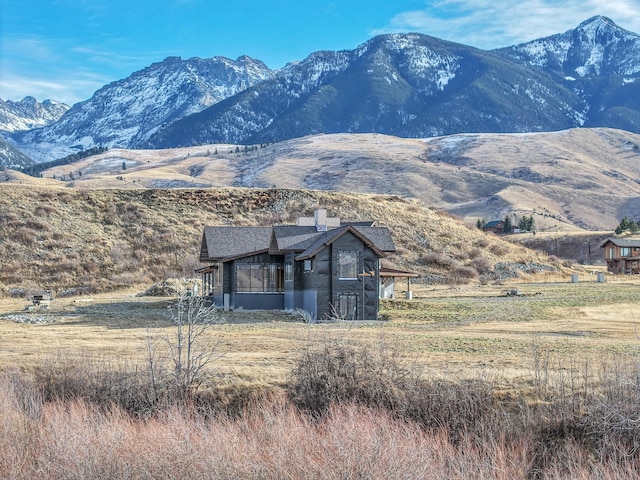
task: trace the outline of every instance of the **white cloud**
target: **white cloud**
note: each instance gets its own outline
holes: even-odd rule
[[[19,100],[27,96],[32,96],[41,101],[48,99],[64,102],[70,105],[86,99],[78,95],[78,92],[94,91],[102,87],[105,83],[104,79],[97,78],[91,75],[70,77],[63,78],[59,77],[53,80],[47,80],[33,76],[23,76],[10,74],[4,75],[0,78],[0,89],[3,100]]]
[[[413,31],[464,44],[487,49],[503,47],[563,32],[576,27],[583,21],[595,15],[603,15],[609,17],[621,27],[634,32],[640,32],[640,17],[636,14],[640,9],[640,0],[569,0],[561,2],[554,0],[524,0],[519,3],[508,0],[441,0],[434,2],[428,2],[424,9],[404,12],[394,16],[384,28],[375,30],[372,34]]]

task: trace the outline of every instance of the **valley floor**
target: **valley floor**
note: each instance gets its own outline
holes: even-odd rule
[[[371,344],[390,343],[410,361],[428,367],[430,373],[471,377],[490,370],[503,377],[506,385],[530,377],[537,354],[543,349],[557,368],[578,361],[596,361],[621,355],[635,356],[640,353],[640,343],[637,323],[640,304],[640,279],[608,276],[606,283],[596,283],[594,275],[584,274],[576,284],[568,280],[497,285],[457,286],[412,285],[412,300],[404,300],[404,292],[399,292],[399,299],[381,301],[381,316],[388,321],[347,323],[338,322],[309,325],[292,312],[260,311],[218,312],[217,323],[208,333],[220,355],[213,368],[231,383],[278,386],[283,383],[300,352],[309,344],[338,338]],[[47,310],[24,311],[30,303],[27,299],[0,299],[0,365],[32,365],[48,358],[80,355],[85,358],[144,360],[149,342],[162,342],[174,333],[169,307],[174,299],[166,297],[139,297],[132,291],[88,297],[56,298]]]

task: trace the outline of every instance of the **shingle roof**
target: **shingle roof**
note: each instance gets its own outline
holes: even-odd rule
[[[206,255],[210,261],[216,261],[268,251],[272,233],[272,227],[246,227],[218,226],[216,227],[205,227],[204,232],[204,242],[207,250]]]
[[[606,244],[610,242],[617,246],[624,247],[640,247],[640,238],[626,239],[614,238],[610,238],[601,243],[601,248],[605,246]]]
[[[378,249],[384,252],[395,252],[396,248],[391,235],[387,227],[358,226],[355,229],[359,231],[362,235],[371,240]]]
[[[499,225],[505,223],[501,220],[494,220],[489,222],[484,225],[484,228],[491,228],[499,226]]]
[[[299,257],[309,258],[317,253],[324,245],[328,245],[347,231],[351,231],[380,255],[384,252],[395,252],[395,246],[389,231],[386,227],[358,226],[348,224],[343,226],[323,232],[318,232],[314,226],[298,226],[292,225],[268,227],[234,227],[230,226],[210,227],[205,227],[201,252],[201,261],[225,261],[264,252],[268,252],[272,254],[280,254],[284,252],[293,252],[300,253]]]
[[[315,226],[305,226],[286,225],[282,226],[273,226],[273,242],[271,246],[271,250],[284,251],[304,251],[309,245],[315,241],[319,234]]]

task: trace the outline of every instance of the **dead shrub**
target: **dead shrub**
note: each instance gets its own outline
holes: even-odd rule
[[[482,237],[477,240],[476,239],[475,245],[480,248],[483,249],[489,246],[490,243],[488,239],[484,237]]]
[[[33,230],[29,228],[22,226],[24,227],[20,227],[11,233],[10,238],[15,241],[27,245],[31,245],[36,242],[37,238],[37,233]]]
[[[26,227],[36,231],[42,232],[46,232],[50,230],[50,228],[49,224],[40,220],[36,219],[31,219],[26,222]]]
[[[56,208],[52,206],[47,204],[42,204],[44,205],[39,205],[34,211],[34,215],[35,215],[39,217],[48,216],[56,212]]]
[[[502,415],[502,410],[493,393],[493,385],[485,380],[456,381],[452,379],[442,380],[438,379],[430,380],[422,378],[422,372],[406,361],[391,347],[383,345],[377,350],[368,346],[340,341],[325,341],[307,348],[299,357],[292,371],[288,385],[288,397],[296,406],[319,416],[326,414],[332,405],[353,403],[385,410],[394,417],[416,422],[426,429],[435,431],[443,427],[451,438],[460,439],[465,434],[503,428],[503,424],[493,422]]]
[[[397,408],[403,409],[405,395],[404,390],[409,383],[416,380],[414,371],[409,370],[401,365],[398,355],[391,348],[383,345],[376,351],[364,345],[339,341],[325,341],[308,347],[302,352],[291,373],[288,385],[288,395],[295,405],[314,414],[322,414],[327,412],[330,405],[334,403],[349,403],[353,402],[369,406],[386,408],[392,411]]]
[[[445,253],[441,251],[432,251],[424,255],[420,260],[422,264],[431,266],[448,268],[458,262],[456,260]]]
[[[490,252],[497,256],[501,256],[506,255],[509,251],[508,247],[507,246],[500,243],[493,243],[489,248]]]
[[[479,256],[474,258],[471,263],[471,267],[475,269],[480,275],[488,273],[493,270],[493,266],[491,262],[487,258],[483,256]]]
[[[451,283],[462,284],[466,284],[478,278],[479,275],[477,270],[475,268],[468,266],[459,266],[454,269],[449,275],[449,279]]]
[[[156,362],[153,379],[147,365],[125,359],[115,362],[106,358],[93,359],[84,355],[77,357],[66,355],[61,355],[35,367],[33,371],[35,387],[45,402],[65,402],[82,400],[107,412],[114,404],[133,416],[145,416],[169,405],[183,398],[174,383],[170,382],[170,372]]]

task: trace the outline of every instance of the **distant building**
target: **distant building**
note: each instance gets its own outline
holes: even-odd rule
[[[503,220],[496,220],[488,222],[484,225],[483,230],[483,231],[488,232],[490,232],[498,234],[503,234],[504,232],[504,227],[505,225]]]
[[[640,274],[640,238],[627,239],[611,238],[605,241],[601,246],[604,250],[605,259],[608,271],[615,274],[623,273]]]
[[[378,319],[380,291],[389,294],[393,278],[401,276],[403,272],[389,270],[381,272],[380,259],[388,253],[395,252],[395,246],[388,228],[374,226],[374,222],[341,223],[338,218],[327,217],[327,210],[316,210],[313,217],[299,218],[296,225],[278,225],[270,227],[247,227],[219,226],[205,227],[201,245],[200,262],[210,264],[198,270],[202,274],[204,295],[210,298],[216,305],[232,309],[303,309],[314,319],[337,316],[344,319]]]

